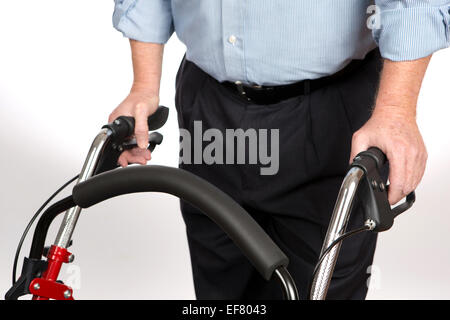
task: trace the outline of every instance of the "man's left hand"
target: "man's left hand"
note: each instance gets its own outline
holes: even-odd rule
[[[417,187],[424,174],[427,158],[427,152],[416,122],[415,116],[407,112],[400,108],[387,106],[378,106],[375,110],[372,116],[366,124],[353,134],[352,147],[350,162],[360,152],[364,151],[371,147],[378,147],[385,153],[389,161],[390,169],[389,178],[390,184],[388,198],[391,205],[398,202]]]

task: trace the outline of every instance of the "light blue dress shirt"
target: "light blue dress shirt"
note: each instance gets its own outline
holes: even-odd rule
[[[383,57],[396,61],[419,59],[450,45],[450,0],[235,0],[115,0],[113,19],[114,27],[126,37],[145,42],[166,43],[174,31],[187,48],[186,57],[219,81],[239,81],[246,83],[265,85],[287,84],[305,79],[314,79],[332,74],[343,68],[353,59],[361,59],[369,51],[378,45]]]

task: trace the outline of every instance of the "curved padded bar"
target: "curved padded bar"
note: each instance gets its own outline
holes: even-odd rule
[[[276,268],[288,266],[288,258],[248,213],[229,196],[208,182],[184,170],[165,166],[149,165],[151,166],[135,166],[103,173],[93,177],[75,186],[73,190],[73,198],[75,203],[82,208],[87,208],[107,199],[120,195],[141,192],[160,192],[172,194],[190,203],[211,218],[233,241],[237,245],[266,280],[270,279]]]

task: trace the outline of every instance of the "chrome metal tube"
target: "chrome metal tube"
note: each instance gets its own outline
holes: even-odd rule
[[[324,252],[329,245],[340,236],[344,234],[346,229],[351,211],[352,205],[359,183],[364,175],[364,171],[357,167],[353,167],[349,171],[344,179],[340,189],[327,232],[321,252]],[[337,244],[325,257],[313,280],[310,298],[312,300],[325,300],[332,276],[337,260],[341,244]]]
[[[299,300],[299,297],[297,289],[295,283],[290,274],[285,267],[281,267],[277,269],[276,268],[275,273],[278,277],[282,285],[286,299],[289,300]]]
[[[107,129],[102,129],[98,135],[97,135],[92,144],[76,184],[80,183],[88,179],[93,175],[100,156],[105,145],[110,135],[110,131]],[[61,225],[54,244],[57,246],[65,248],[68,246],[78,219],[81,209],[80,207],[76,206],[66,211],[66,212]]]

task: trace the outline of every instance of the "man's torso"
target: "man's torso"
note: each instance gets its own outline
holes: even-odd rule
[[[187,47],[187,58],[219,81],[239,81],[250,84],[269,85],[282,85],[306,79],[315,79],[332,74],[342,69],[353,59],[362,59],[368,51],[376,47],[369,29],[366,24],[369,17],[367,9],[373,1],[367,0],[347,0],[343,1],[327,0],[285,0],[281,1],[267,0],[229,0],[225,1],[209,0],[171,0],[176,34]]]

